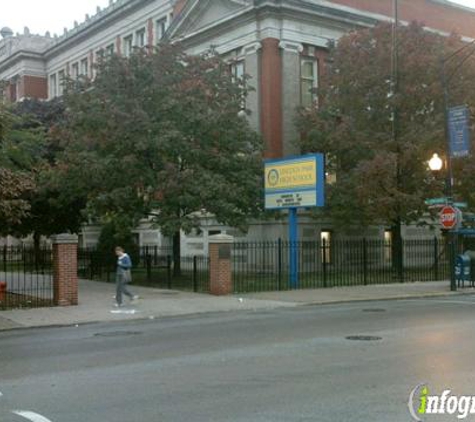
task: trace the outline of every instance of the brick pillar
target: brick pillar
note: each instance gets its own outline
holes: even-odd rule
[[[72,306],[78,304],[78,288],[77,265],[77,258],[78,236],[69,234],[60,234],[53,237],[53,265],[54,269],[53,278],[54,305],[58,306]]]
[[[233,293],[232,272],[231,247],[234,240],[232,236],[222,234],[218,235],[212,236],[209,239],[210,274],[210,293],[213,295],[227,295]]]

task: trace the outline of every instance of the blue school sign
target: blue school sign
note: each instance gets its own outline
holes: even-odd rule
[[[265,207],[270,210],[289,209],[289,230],[290,250],[289,254],[290,272],[290,287],[295,288],[298,284],[298,229],[297,208],[324,207],[324,191],[325,181],[324,158],[323,154],[313,154],[293,158],[265,161]]]

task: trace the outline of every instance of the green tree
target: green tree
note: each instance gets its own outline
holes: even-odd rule
[[[29,212],[19,223],[11,227],[10,231],[14,234],[20,236],[33,235],[35,247],[39,248],[41,236],[49,236],[66,231],[73,232],[78,232],[84,219],[83,211],[86,205],[87,192],[70,183],[64,168],[57,165],[58,158],[63,151],[63,147],[60,140],[60,128],[64,118],[64,106],[60,100],[45,102],[34,100],[26,100],[16,105],[11,109],[15,116],[15,122],[11,128],[9,140],[5,145],[5,156],[12,166],[28,174],[35,183],[35,189],[29,192],[25,198],[29,205]]]
[[[199,215],[205,211],[214,214],[218,222],[244,228],[249,217],[256,215],[261,209],[261,138],[250,128],[246,119],[240,116],[247,91],[246,79],[234,80],[228,65],[214,54],[195,56],[186,55],[178,46],[164,45],[153,53],[138,51],[129,58],[113,57],[99,65],[96,80],[71,81],[65,97],[69,120],[67,128],[69,144],[66,164],[77,177],[87,180],[89,187],[89,207],[91,214],[103,219],[126,218],[131,228],[144,218],[150,218],[166,236],[173,237],[175,270],[179,272],[180,230],[187,232],[199,226]]]
[[[434,152],[442,153],[445,149],[443,92],[441,81],[441,60],[462,45],[457,36],[443,37],[425,30],[420,24],[413,23],[408,26],[398,27],[397,34],[399,60],[396,91],[392,70],[393,49],[392,26],[386,23],[370,29],[354,31],[341,38],[330,53],[329,64],[319,93],[320,101],[318,109],[299,111],[297,123],[303,135],[301,144],[305,152],[317,151],[327,153],[328,172],[336,174],[336,182],[328,187],[328,205],[326,210],[338,226],[382,224],[391,226],[396,237],[400,234],[400,225],[421,221],[421,217],[428,211],[424,203],[426,198],[443,193],[443,184],[433,178],[427,167],[427,161]],[[472,82],[475,76],[474,60],[469,60],[455,73],[451,63],[446,70],[452,77],[450,83],[451,103],[474,105],[475,87]],[[465,181],[474,180],[475,170],[468,160],[456,162],[458,174]],[[469,200],[475,206],[473,194]]]
[[[12,227],[19,224],[28,216],[31,207],[27,199],[28,194],[34,189],[34,183],[32,177],[26,172],[22,171],[12,164],[8,158],[7,151],[7,146],[12,136],[13,131],[12,127],[15,121],[15,117],[11,113],[5,106],[0,105],[0,234],[5,235],[11,233]],[[26,130],[23,134],[28,137],[30,135]]]

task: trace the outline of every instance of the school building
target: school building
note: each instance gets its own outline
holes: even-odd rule
[[[299,135],[294,126],[295,108],[300,105],[311,106],[314,100],[312,89],[319,86],[319,79],[324,72],[328,45],[352,29],[370,27],[379,22],[393,20],[395,0],[110,0],[108,7],[78,20],[72,28],[65,28],[62,34],[31,34],[27,27],[19,34],[6,27],[0,30],[0,80],[5,83],[4,96],[7,101],[21,101],[26,98],[51,99],[62,95],[62,79],[67,75],[74,77],[82,75],[94,77],[95,64],[100,58],[113,54],[129,56],[134,49],[157,45],[162,39],[179,40],[190,54],[196,54],[212,48],[231,61],[235,75],[247,74],[251,76],[250,84],[255,88],[247,100],[250,123],[261,132],[266,142],[265,158],[276,158],[298,154],[295,142]],[[458,5],[447,0],[397,0],[398,15],[401,22],[420,21],[430,30],[445,34],[456,32],[468,40],[475,38],[475,10]],[[210,219],[203,224],[209,229],[196,236],[184,236],[184,249],[194,253],[207,250],[207,236],[224,230]],[[274,238],[287,231],[284,223],[272,223],[272,227],[260,223],[252,226],[248,237],[259,239]],[[301,235],[303,239],[329,235],[323,223],[302,220]],[[144,245],[165,243],[158,231],[144,227],[137,231],[138,240]],[[81,240],[84,245],[91,245],[97,240],[98,230],[90,227],[84,231]],[[383,236],[384,228],[372,230],[375,236]],[[405,228],[410,231],[420,233],[418,228]]]

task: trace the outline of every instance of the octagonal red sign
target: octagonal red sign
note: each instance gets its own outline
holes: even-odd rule
[[[458,216],[457,209],[451,206],[444,206],[440,212],[440,223],[444,229],[454,229],[458,222]]]

